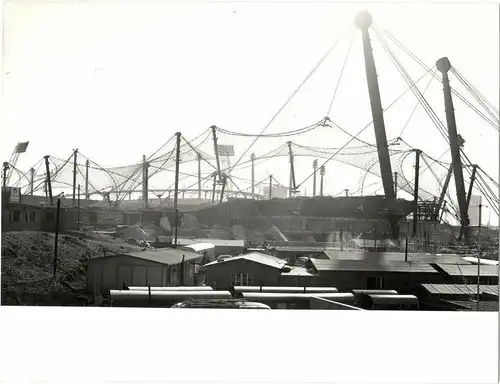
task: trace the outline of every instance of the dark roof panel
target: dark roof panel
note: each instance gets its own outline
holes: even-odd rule
[[[424,263],[419,263],[399,261],[385,261],[377,262],[358,260],[330,260],[310,259],[310,262],[318,272],[325,271],[370,271],[391,272],[414,273],[437,273],[437,271],[428,264]]]
[[[437,267],[445,273],[450,276],[454,276],[475,277],[478,275],[478,266],[470,264],[468,265],[459,265],[449,264],[437,263]],[[480,276],[485,277],[498,277],[498,267],[489,265],[480,265]]]
[[[332,250],[326,250],[322,252],[331,260],[348,260],[379,261],[405,261],[405,253],[391,252],[356,252]],[[431,263],[461,264],[470,265],[471,263],[465,260],[460,256],[452,254],[445,254],[413,253],[409,253],[407,256],[407,260],[412,262]]]

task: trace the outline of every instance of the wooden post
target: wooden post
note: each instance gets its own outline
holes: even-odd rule
[[[419,185],[420,163],[420,155],[422,151],[417,149],[415,152],[416,157],[415,162],[415,170],[414,193],[414,203],[413,224],[413,228],[412,236],[415,237],[417,236],[418,218],[418,200],[419,196],[418,193]]]
[[[32,168],[30,170],[30,195],[33,195],[34,191],[34,182],[35,170],[36,169]]]
[[[175,217],[174,234],[174,242],[175,246],[177,245],[178,233],[179,220],[178,219],[178,197],[179,177],[180,155],[180,147],[181,133],[177,131],[176,136],[176,150],[175,173],[174,199],[173,205]]]
[[[86,168],[85,185],[85,197],[87,200],[90,199],[89,186],[89,169],[90,163],[88,159],[86,161]]]
[[[199,152],[197,156],[198,166],[198,199],[201,199],[201,195],[202,183],[201,178],[201,163],[202,157],[200,153]]]
[[[77,159],[78,149],[75,149],[73,153],[73,179],[72,192],[73,190],[72,197],[72,206],[75,207],[76,205],[76,194],[77,166]]]
[[[397,184],[398,182],[398,172],[394,172],[394,194],[395,196],[393,197],[397,198],[397,194],[398,188]]]
[[[251,189],[252,199],[255,199],[255,155],[253,152],[251,155]]]
[[[78,193],[77,210],[77,230],[80,230],[80,197],[81,187],[82,186],[78,185]]]
[[[406,237],[405,240],[405,262],[409,261],[408,260],[408,237]]]
[[[272,197],[272,180],[273,176],[271,175],[269,175],[269,187],[268,196],[270,200]]]
[[[343,251],[343,228],[341,228],[340,233],[340,241],[341,251]]]
[[[183,253],[181,264],[180,285],[180,286],[184,286],[184,276],[185,270],[184,266],[185,260],[185,256]]]
[[[316,158],[313,162],[313,197],[317,196],[316,195],[316,184],[317,172],[317,168],[318,162]]]
[[[55,235],[54,251],[53,264],[53,278],[55,281],[56,275],[57,266],[58,258],[58,239],[59,229],[60,209],[60,199],[58,199],[57,202],[56,216]]]
[[[51,206],[53,205],[53,201],[52,190],[50,173],[49,158],[51,156],[46,155],[45,157],[44,155],[46,170],[46,182],[49,200],[49,205]]]

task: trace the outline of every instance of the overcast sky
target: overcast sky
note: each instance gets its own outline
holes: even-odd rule
[[[189,140],[212,125],[239,132],[260,132],[337,38],[342,36],[334,51],[266,132],[279,132],[300,128],[321,120],[326,114],[352,37],[349,57],[329,117],[353,135],[371,121],[360,35],[351,22],[359,10],[369,10],[378,26],[385,28],[431,68],[441,56],[449,56],[451,63],[489,100],[498,107],[499,84],[498,73],[498,7],[494,4],[408,4],[240,3],[196,3],[180,4],[160,2],[81,2],[9,1],[4,4],[2,135],[0,146],[3,161],[8,160],[17,141],[30,140],[30,148],[19,160],[18,167],[26,171],[45,154],[67,159],[74,147],[102,166],[117,166],[139,162],[144,154],[152,154],[178,130]],[[496,178],[498,174],[498,132],[455,99],[459,132],[465,137],[467,155]],[[418,107],[402,136],[410,144],[437,158],[448,147],[422,109]],[[384,108],[408,88],[373,33],[373,44]],[[340,147],[350,138],[346,134],[330,130],[280,140],[259,139],[248,153],[262,154],[289,140],[313,147]],[[327,166],[325,193],[336,194],[344,188],[356,189],[363,172],[332,161]],[[397,138],[417,102],[410,92],[386,113],[387,138]],[[288,185],[287,158],[281,158],[260,165],[256,171],[257,182],[272,172],[282,184]],[[434,80],[426,93],[434,110],[445,121],[441,85]],[[426,72],[393,44],[392,48],[414,81]],[[304,180],[312,170],[312,157],[297,159],[297,182]],[[240,156],[252,140],[221,135],[220,144],[234,144]],[[374,144],[374,132],[372,126],[359,137]],[[154,181],[157,185],[168,186],[173,178],[170,172],[163,183]],[[454,77],[451,84],[470,98]],[[202,149],[210,153],[212,145],[208,141]],[[419,84],[424,89],[430,75]],[[310,183],[305,186],[309,195],[313,188]],[[442,160],[450,161],[449,152]]]

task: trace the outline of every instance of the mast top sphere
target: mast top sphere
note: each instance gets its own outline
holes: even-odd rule
[[[445,73],[446,73],[450,70],[451,66],[451,64],[448,58],[447,57],[443,57],[436,62],[436,66],[439,71],[444,74]]]
[[[370,13],[366,11],[362,11],[357,14],[357,15],[354,22],[356,27],[363,30],[367,30],[372,24],[372,17]]]

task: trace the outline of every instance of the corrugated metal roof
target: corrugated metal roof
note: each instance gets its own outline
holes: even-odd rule
[[[188,239],[178,238],[177,244],[182,245],[190,245],[198,243],[207,243],[212,244],[216,247],[245,247],[245,240],[232,240],[216,239],[208,238]]]
[[[471,284],[467,285],[463,284],[423,284],[421,285],[428,293],[436,295],[464,295],[477,294],[477,285]],[[498,296],[499,294],[499,285],[479,285],[480,293],[486,293],[491,295]]]
[[[187,261],[195,259],[200,258],[199,254],[185,250],[169,248],[162,248],[164,249],[150,250],[146,249],[142,251],[133,252],[107,256],[93,259],[89,260],[89,262],[93,262],[97,261],[101,262],[113,257],[132,257],[163,264],[168,265],[173,265],[181,263],[184,255],[184,261]]]
[[[437,263],[437,266],[450,276],[476,277],[478,273],[478,266],[469,264],[470,265],[460,265]],[[498,266],[482,265],[480,267],[480,276],[485,277],[494,277],[498,276]]]
[[[287,261],[269,255],[258,253],[248,253],[242,255],[229,258],[222,261],[216,261],[206,264],[205,263],[205,267],[209,267],[223,263],[227,263],[243,259],[272,267],[274,268],[281,269],[286,265]]]
[[[326,250],[322,252],[330,259],[335,260],[353,260],[376,261],[405,261],[405,253],[389,252],[354,252],[346,251]],[[470,262],[457,255],[447,255],[423,253],[409,253],[407,256],[407,260],[412,262],[431,263],[461,264],[470,265]]]
[[[349,260],[330,260],[310,259],[310,262],[318,272],[325,271],[369,271],[392,272],[417,273],[437,273],[437,271],[428,264],[424,263],[419,263],[399,261],[379,261]]]

